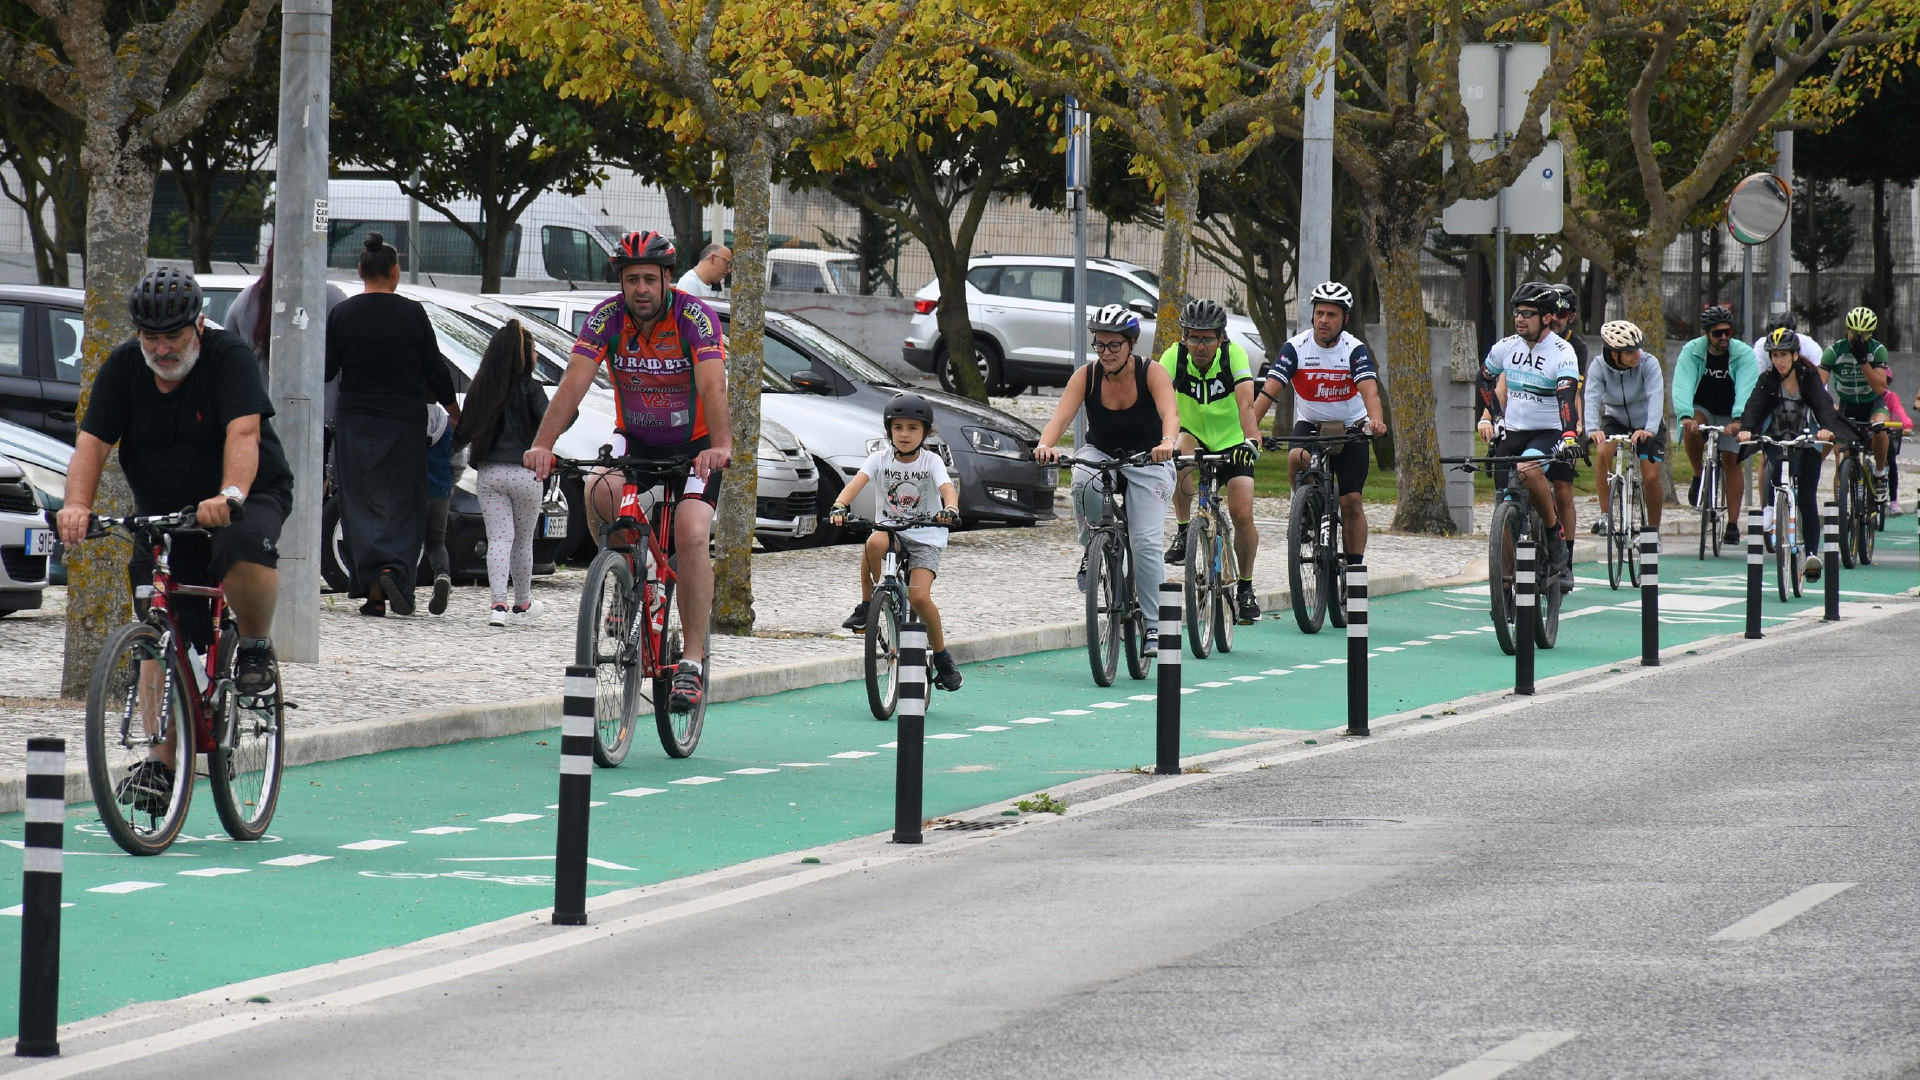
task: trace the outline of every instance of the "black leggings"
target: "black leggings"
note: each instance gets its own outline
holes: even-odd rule
[[[1800,449],[1794,451],[1790,465],[1795,484],[1800,523],[1801,548],[1810,552],[1818,552],[1821,533],[1821,512],[1819,487],[1823,464],[1820,452],[1816,449]],[[1766,475],[1769,481],[1768,498],[1771,506],[1771,483],[1777,479],[1781,450],[1770,446],[1765,448]]]

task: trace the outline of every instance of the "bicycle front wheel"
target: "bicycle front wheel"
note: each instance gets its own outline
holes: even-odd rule
[[[1234,596],[1239,576],[1234,547],[1234,538],[1231,522],[1223,520],[1214,537],[1213,545],[1215,554],[1212,564],[1211,612],[1214,626],[1213,635],[1216,646],[1221,653],[1232,652],[1234,630],[1238,617]]]
[[[593,757],[599,767],[617,767],[629,753],[641,704],[641,674],[634,633],[639,610],[633,575],[624,552],[603,549],[591,563],[585,581],[577,620],[575,665],[595,668],[595,703]]]
[[[1488,580],[1492,620],[1500,646],[1508,656],[1517,652],[1517,608],[1515,594],[1515,548],[1520,527],[1519,510],[1513,502],[1501,501],[1494,508],[1489,529]]]
[[[1292,607],[1301,633],[1318,633],[1324,623],[1327,607],[1327,593],[1324,587],[1323,522],[1328,513],[1324,495],[1315,484],[1307,483],[1303,482],[1292,495],[1288,528],[1288,565]]]
[[[1112,686],[1118,669],[1122,625],[1125,619],[1117,559],[1110,556],[1111,534],[1096,531],[1089,539],[1086,554],[1087,578],[1085,592],[1086,637],[1089,661],[1094,680],[1099,687]]]
[[[684,630],[676,603],[675,587],[670,582],[661,590],[659,614],[653,617],[664,627],[660,635],[655,677],[651,681],[652,701],[658,735],[663,748],[669,757],[677,759],[690,756],[696,748],[704,726],[704,717],[714,678],[714,660],[710,651],[711,623],[702,645],[703,692],[699,701],[686,713],[674,713],[670,703],[671,691],[678,664],[684,657]]]
[[[1646,526],[1645,489],[1638,478],[1636,462],[1636,473],[1626,486],[1628,499],[1627,508],[1628,531],[1625,545],[1629,581],[1637,589],[1641,584],[1641,569],[1639,549],[1640,537]]]
[[[1551,558],[1545,554],[1546,544],[1540,543],[1537,550],[1535,572],[1537,615],[1535,630],[1535,643],[1541,649],[1553,649],[1557,642],[1557,631],[1563,596],[1560,586],[1562,580],[1560,574],[1544,572],[1543,568],[1551,566]],[[1532,536],[1543,537],[1547,536],[1544,524],[1539,515],[1530,511]],[[1565,542],[1571,547],[1572,541],[1570,536]]]
[[[1863,509],[1856,512],[1857,523],[1855,542],[1857,560],[1861,566],[1872,565],[1877,532],[1883,520],[1881,516],[1883,510],[1876,491],[1862,469],[1855,468],[1856,484],[1854,494],[1855,505]]]
[[[159,630],[147,623],[133,623],[113,631],[103,646],[89,683],[85,733],[90,786],[103,824],[118,845],[132,855],[159,855],[177,838],[186,818],[194,781],[194,747],[187,703],[181,693],[173,651],[162,647]],[[133,770],[175,735],[179,735],[174,784],[165,800],[126,789]]]
[[[893,589],[884,587],[876,590],[871,599],[864,636],[864,656],[867,693],[870,709],[876,720],[886,721],[893,716],[898,702],[899,635],[901,622],[900,603]]]
[[[1214,549],[1217,537],[1206,516],[1202,514],[1195,517],[1190,527],[1185,563],[1184,604],[1187,636],[1192,654],[1197,659],[1206,659],[1211,655],[1215,638],[1213,611],[1214,595],[1218,585]]]
[[[257,694],[245,694],[230,685],[221,692],[225,705],[214,748],[208,757],[210,788],[219,818],[228,834],[237,841],[255,841],[264,836],[274,814],[281,789],[283,765],[284,705],[278,663],[271,666],[272,680],[269,689]],[[222,671],[231,677],[235,635],[229,633],[223,654]]]
[[[1839,528],[1839,544],[1842,565],[1850,570],[1860,562],[1858,551],[1859,528],[1856,519],[1863,516],[1858,497],[1858,465],[1849,457],[1840,459],[1835,472],[1835,491],[1837,523]]]
[[[1776,486],[1774,498],[1774,551],[1776,558],[1776,582],[1778,597],[1783,602],[1789,600],[1793,586],[1790,579],[1800,565],[1797,556],[1794,525],[1791,516],[1794,511],[1794,501],[1783,486]]]
[[[1148,650],[1157,642],[1158,626],[1158,595],[1146,601],[1153,605],[1150,611],[1136,594],[1130,549],[1116,543],[1110,555],[1115,566],[1114,573],[1119,586],[1117,593],[1123,614],[1121,632],[1129,676],[1136,680],[1146,679],[1152,670],[1153,654]]]
[[[1625,491],[1626,485],[1618,476],[1611,476],[1607,479],[1609,495],[1609,510],[1606,518],[1608,578],[1610,589],[1618,590],[1621,582],[1627,555]]]

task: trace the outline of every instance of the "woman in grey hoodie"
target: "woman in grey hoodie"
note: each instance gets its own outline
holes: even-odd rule
[[[1586,375],[1584,419],[1587,435],[1595,443],[1595,474],[1600,513],[1591,529],[1602,536],[1608,530],[1610,494],[1604,478],[1610,469],[1616,446],[1608,437],[1619,435],[1632,436],[1641,471],[1645,521],[1658,531],[1662,504],[1659,465],[1666,453],[1668,435],[1664,426],[1664,381],[1659,358],[1642,350],[1643,334],[1635,323],[1617,319],[1601,327],[1602,351],[1590,361]]]

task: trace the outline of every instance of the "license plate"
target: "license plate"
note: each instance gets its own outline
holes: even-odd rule
[[[1058,467],[1047,467],[1044,471],[1044,485],[1050,488],[1058,486],[1059,472]]]
[[[539,536],[546,539],[565,539],[568,534],[568,517],[563,515],[543,516],[540,525]]]
[[[810,535],[817,531],[818,523],[817,515],[808,514],[796,519],[795,537],[802,537]]]
[[[44,529],[26,529],[25,534],[25,554],[29,556],[49,556],[53,553],[56,535],[53,531]]]

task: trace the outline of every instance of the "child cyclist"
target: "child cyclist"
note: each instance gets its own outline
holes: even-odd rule
[[[850,503],[869,482],[878,484],[875,520],[888,525],[900,525],[926,519],[930,493],[938,492],[940,508],[931,518],[945,525],[958,521],[957,492],[939,456],[923,448],[933,426],[932,406],[918,394],[900,393],[887,404],[882,415],[889,445],[874,453],[847,484],[829,514],[834,525],[844,524]],[[961,688],[962,677],[951,654],[946,650],[939,612],[931,599],[931,589],[948,538],[945,528],[926,527],[899,532],[907,573],[910,604],[925,624],[935,670],[934,685],[949,692]],[[876,529],[866,541],[861,568],[862,600],[842,626],[864,632],[874,586],[889,546],[890,534]]]

